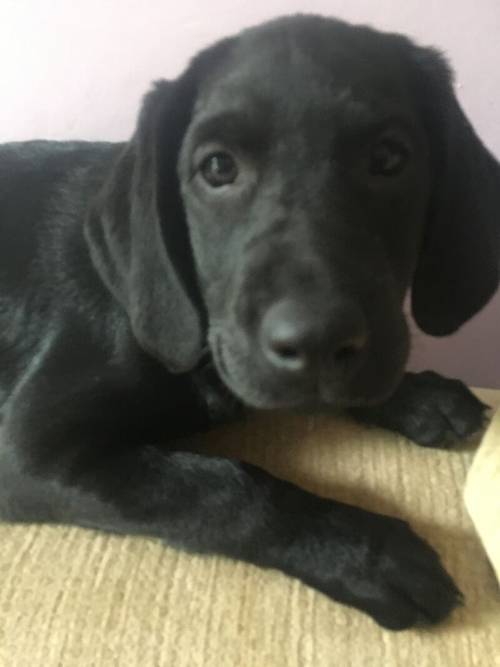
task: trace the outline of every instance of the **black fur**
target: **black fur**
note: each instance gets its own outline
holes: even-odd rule
[[[70,522],[115,531],[155,536],[186,549],[224,554],[290,573],[335,599],[364,610],[388,629],[442,620],[461,598],[435,553],[402,522],[311,495],[248,464],[193,453],[196,434],[238,414],[245,404],[266,409],[288,406],[349,409],[358,419],[395,429],[427,446],[464,436],[480,426],[484,408],[462,385],[429,374],[404,376],[409,340],[401,303],[412,285],[414,314],[421,328],[437,336],[454,331],[484,305],[498,286],[500,169],[466,122],[454,95],[448,66],[436,51],[419,48],[405,38],[318,17],[298,16],[271,22],[224,41],[197,56],[179,80],[159,82],[146,97],[133,138],[125,144],[30,142],[0,146],[0,399],[2,422],[0,453],[0,514],[5,520]],[[239,170],[235,182],[214,190],[204,181],[199,165],[210,151],[231,153]],[[381,132],[403,143],[406,162],[399,175],[386,177],[370,166]]]

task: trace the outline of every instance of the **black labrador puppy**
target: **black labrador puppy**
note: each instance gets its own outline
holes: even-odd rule
[[[404,522],[315,496],[246,463],[196,453],[196,434],[238,413],[239,407],[345,409],[361,420],[392,428],[429,447],[469,435],[481,425],[484,408],[461,383],[430,374],[403,374],[409,345],[402,303],[411,286],[414,317],[423,330],[435,335],[450,334],[488,302],[499,282],[500,167],[477,138],[456,101],[447,64],[436,51],[419,47],[403,37],[313,16],[299,16],[273,21],[221,42],[197,56],[179,80],[158,82],[145,99],[135,134],[127,144],[32,142],[2,145],[0,152],[0,400],[3,432],[0,453],[0,515],[4,520],[69,522],[119,532],[155,536],[187,550],[222,554],[289,573],[337,600],[361,609],[389,629],[442,620],[462,598],[434,552]]]

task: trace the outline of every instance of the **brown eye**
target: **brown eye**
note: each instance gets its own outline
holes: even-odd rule
[[[409,157],[409,148],[402,142],[392,138],[386,137],[378,141],[372,148],[370,159],[370,171],[372,175],[381,176],[393,176],[398,174],[404,169]]]
[[[210,186],[215,188],[231,184],[235,181],[238,174],[238,171],[236,163],[232,156],[227,153],[221,152],[216,152],[205,158],[201,164],[200,171],[204,179]]]

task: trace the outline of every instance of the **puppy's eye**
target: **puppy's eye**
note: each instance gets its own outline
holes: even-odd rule
[[[204,179],[210,186],[215,188],[231,184],[235,181],[238,174],[238,169],[235,160],[229,153],[221,152],[215,152],[206,157],[202,162],[200,166],[200,171]]]
[[[409,158],[410,151],[408,147],[400,140],[390,137],[384,137],[372,146],[370,157],[370,174],[377,176],[393,176],[399,174],[404,168]]]

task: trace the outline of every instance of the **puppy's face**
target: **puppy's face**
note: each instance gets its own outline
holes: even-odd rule
[[[323,404],[339,407],[381,401],[395,389],[405,367],[409,338],[401,306],[415,267],[429,201],[430,179],[429,146],[403,64],[382,34],[360,37],[354,29],[342,28],[335,40],[318,33],[272,26],[243,34],[224,61],[203,82],[181,150],[178,171],[199,281],[209,318],[209,343],[218,371],[229,388],[247,404],[263,408]]]

